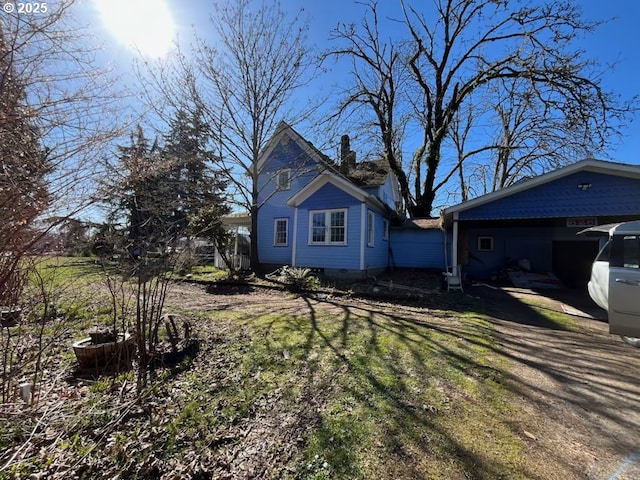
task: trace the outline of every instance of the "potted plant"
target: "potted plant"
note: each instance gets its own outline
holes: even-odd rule
[[[89,336],[73,343],[73,349],[81,369],[102,370],[109,368],[118,369],[124,368],[128,369],[131,368],[131,363],[136,351],[136,344],[134,336],[129,333],[117,333],[114,328],[94,326],[87,332]]]

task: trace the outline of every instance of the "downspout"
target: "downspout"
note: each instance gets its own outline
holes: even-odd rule
[[[291,266],[294,267],[296,266],[297,244],[298,222],[298,207],[295,207],[294,212],[293,232],[292,247],[292,251]]]

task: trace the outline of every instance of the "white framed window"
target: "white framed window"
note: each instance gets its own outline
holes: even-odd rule
[[[288,218],[275,218],[274,221],[274,246],[288,246]]]
[[[389,239],[389,233],[390,225],[389,220],[385,219],[383,219],[383,240],[388,241]]]
[[[486,252],[495,250],[494,249],[494,237],[492,236],[478,236],[477,239],[477,250]]]
[[[285,169],[281,169],[277,171],[276,178],[276,182],[278,190],[289,190],[291,185],[290,169],[286,168]]]
[[[369,210],[367,215],[368,219],[367,226],[367,245],[373,248],[375,237],[375,215],[373,211]]]
[[[309,212],[309,245],[347,245],[347,209],[333,209],[331,210],[317,210]]]

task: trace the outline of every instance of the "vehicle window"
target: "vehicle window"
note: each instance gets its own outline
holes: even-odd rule
[[[595,261],[598,261],[609,262],[610,258],[611,246],[611,240],[608,240],[602,248],[598,254]]]
[[[623,237],[623,264],[624,268],[640,268],[640,236],[634,235],[627,235]]]

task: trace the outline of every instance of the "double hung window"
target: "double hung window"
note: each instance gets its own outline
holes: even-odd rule
[[[368,212],[367,235],[367,244],[370,248],[374,246],[375,232],[375,213],[369,210]]]
[[[276,218],[274,221],[274,246],[288,246],[288,218]]]

